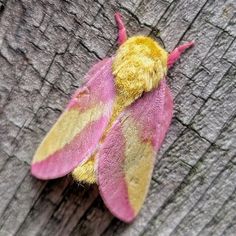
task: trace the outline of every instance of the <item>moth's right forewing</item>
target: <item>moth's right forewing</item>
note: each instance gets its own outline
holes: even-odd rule
[[[69,173],[78,165],[88,159],[95,149],[110,119],[113,103],[115,96],[115,91],[114,82],[112,74],[112,59],[108,58],[96,64],[88,73],[86,77],[87,82],[84,87],[77,90],[68,105],[66,109],[44,139],[38,148],[35,154],[32,162],[31,171],[33,175],[40,179],[51,179],[61,177]]]
[[[124,111],[113,126],[107,136],[99,151],[97,162],[97,176],[100,194],[109,210],[117,217],[123,221],[128,222],[132,221],[138,213],[144,201],[149,188],[152,173],[154,165],[155,155],[162,143],[171,121],[173,109],[173,102],[171,94],[165,80],[162,80],[158,88],[151,92],[147,93],[136,101]]]

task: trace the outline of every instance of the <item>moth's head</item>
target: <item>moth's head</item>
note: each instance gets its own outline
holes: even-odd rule
[[[114,59],[112,68],[115,79],[116,86],[122,93],[127,95],[131,93],[133,97],[138,97],[143,93],[151,90],[156,87],[161,79],[163,79],[167,71],[167,60],[168,54],[156,41],[149,37],[141,36],[135,36],[130,38],[126,41],[120,46]]]
[[[143,63],[145,63],[141,66],[149,66],[156,62],[156,61],[160,61],[162,66],[166,68],[167,66],[167,59],[168,53],[161,47],[159,43],[150,37],[144,36],[135,36],[130,38],[123,44],[120,47],[117,54],[122,54],[122,56],[128,56],[126,57],[135,56],[139,57],[138,61],[139,60],[143,58]]]

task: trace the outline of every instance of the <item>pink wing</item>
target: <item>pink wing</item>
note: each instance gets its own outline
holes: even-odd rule
[[[111,67],[112,65],[112,59],[108,58],[98,63],[92,67],[85,78],[87,82],[85,86],[77,90],[68,105],[66,109],[41,143],[36,152],[32,162],[31,171],[33,175],[40,179],[51,179],[60,177],[65,175],[72,171],[76,166],[88,159],[95,149],[109,121],[111,115],[115,91]]]
[[[139,211],[145,199],[149,187],[154,164],[155,156],[163,141],[171,121],[173,108],[172,96],[164,78],[156,90],[145,94],[134,103],[120,116],[111,129],[102,145],[98,155],[97,164],[97,175],[100,193],[108,209],[117,217],[123,221],[128,222],[132,221]]]

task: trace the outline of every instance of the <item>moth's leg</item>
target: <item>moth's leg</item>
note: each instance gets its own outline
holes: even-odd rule
[[[185,52],[185,50],[193,46],[194,46],[194,41],[189,41],[191,42],[184,43],[184,44],[179,46],[172,51],[169,55],[168,58],[168,63],[167,61],[168,68],[171,68],[176,61],[180,58],[181,54]]]
[[[117,40],[119,45],[123,44],[126,40],[127,38],[126,29],[120,13],[118,12],[116,13],[115,14],[115,18],[118,30],[118,40]]]

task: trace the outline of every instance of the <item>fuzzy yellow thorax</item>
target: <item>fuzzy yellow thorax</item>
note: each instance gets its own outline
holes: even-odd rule
[[[107,128],[102,138],[103,141],[113,123],[122,111],[145,92],[151,91],[153,88],[157,87],[161,79],[163,79],[167,71],[167,59],[168,53],[164,49],[159,46],[159,44],[149,37],[141,36],[136,36],[130,38],[123,44],[119,48],[113,62],[112,69],[115,81],[116,91],[116,96],[113,108],[112,116]],[[82,165],[77,167],[73,172],[73,176],[75,180],[90,183],[96,183],[96,178],[94,170],[94,166],[96,155],[93,155],[87,162]]]
[[[122,111],[125,107],[129,105],[139,97],[141,96],[143,92],[147,92],[158,86],[160,80],[163,79],[167,71],[167,61],[168,53],[155,41],[152,38],[143,36],[135,36],[128,39],[118,50],[113,62],[112,69],[115,80],[116,89],[117,91],[117,96],[113,115],[115,116]]]

